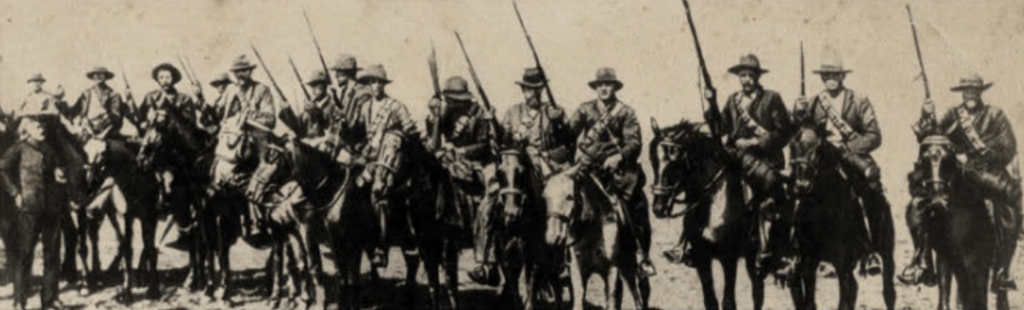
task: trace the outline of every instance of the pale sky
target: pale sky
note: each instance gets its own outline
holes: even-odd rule
[[[177,63],[177,55],[189,57],[205,86],[215,73],[225,71],[233,58],[242,53],[252,55],[249,44],[254,41],[274,75],[292,101],[300,100],[301,92],[286,59],[291,55],[304,76],[321,66],[301,12],[307,10],[329,64],[338,53],[354,53],[362,67],[382,62],[393,82],[387,92],[407,104],[417,120],[423,120],[432,90],[427,62],[432,41],[436,47],[442,80],[454,74],[470,78],[452,30],[460,31],[490,99],[500,112],[523,99],[515,82],[534,63],[510,3],[493,1],[370,2],[324,1],[0,1],[0,107],[7,110],[17,106],[28,90],[24,81],[33,73],[42,73],[49,81],[44,87],[50,91],[63,84],[71,101],[90,84],[83,73],[95,66],[106,66],[118,75],[109,84],[123,91],[122,74],[127,74],[136,98],[156,87],[149,70],[161,62]],[[809,71],[819,67],[823,46],[830,45],[841,52],[846,67],[853,70],[845,85],[873,100],[883,132],[883,145],[876,153],[896,213],[907,203],[905,177],[918,150],[910,126],[916,120],[924,91],[915,77],[919,70],[904,2],[878,1],[693,1],[691,5],[708,64],[721,97],[738,90],[738,80],[725,71],[745,53],[755,53],[770,72],[761,79],[765,87],[779,91],[789,107],[799,91],[799,44],[805,42],[808,92],[813,94],[823,89],[820,80]],[[700,118],[697,61],[680,1],[521,1],[519,5],[550,79],[557,103],[571,111],[595,94],[586,86],[600,66],[614,67],[625,86],[619,97],[637,109],[644,131],[645,144],[650,137],[649,119],[654,115],[664,127],[682,118]],[[941,111],[959,102],[959,94],[948,91],[966,72],[977,72],[996,85],[983,95],[988,103],[1002,107],[1021,131],[1024,62],[1019,60],[1024,44],[1024,1],[911,1],[932,94]],[[255,73],[256,79],[270,84],[261,66]]]

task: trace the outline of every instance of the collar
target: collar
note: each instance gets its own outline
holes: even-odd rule
[[[755,85],[754,89],[749,95],[740,89],[739,93],[741,97],[746,97],[751,99],[751,102],[756,101],[760,98],[764,91],[764,90],[763,86],[759,85]]]
[[[972,109],[968,107],[967,106],[965,102],[962,102],[959,106],[960,108],[965,110],[969,113],[971,114],[975,114],[981,111],[987,107],[987,106],[984,101],[980,100],[979,100],[977,105]]]
[[[596,108],[599,114],[603,116],[615,111],[618,106],[622,104],[617,98],[612,98],[611,103],[607,104],[599,99],[596,102]]]

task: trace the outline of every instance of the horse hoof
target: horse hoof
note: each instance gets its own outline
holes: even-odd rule
[[[78,293],[80,297],[84,297],[90,295],[91,293],[89,288],[85,287],[82,287],[78,289]]]
[[[213,296],[214,299],[219,301],[220,300],[224,300],[226,295],[226,289],[222,288],[219,288],[214,291]]]
[[[146,293],[146,297],[149,299],[155,300],[160,298],[161,296],[161,294],[159,290],[157,289],[148,289]]]

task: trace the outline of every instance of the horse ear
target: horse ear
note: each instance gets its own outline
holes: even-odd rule
[[[660,128],[657,122],[655,117],[651,117],[651,126],[654,136],[660,136],[661,134]]]

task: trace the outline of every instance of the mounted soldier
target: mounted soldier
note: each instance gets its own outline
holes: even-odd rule
[[[269,87],[253,79],[252,74],[256,66],[244,55],[240,55],[235,59],[230,70],[235,77],[236,82],[235,87],[229,87],[225,93],[227,109],[224,119],[229,119],[238,113],[253,113],[246,115],[247,120],[257,117],[262,117],[253,114],[266,115],[271,116],[274,120],[270,127],[273,128],[276,124],[276,114],[277,110],[274,98]]]
[[[111,136],[119,136],[125,119],[133,123],[139,123],[133,118],[132,108],[129,103],[133,100],[130,92],[126,94],[126,101],[122,99],[121,95],[107,85],[107,81],[115,77],[114,73],[103,67],[97,67],[86,73],[86,77],[93,81],[95,85],[82,93],[75,102],[68,106],[58,101],[57,108],[68,123],[79,130],[81,135],[86,136],[105,131],[109,126]]]
[[[543,91],[548,83],[537,68],[527,68],[524,73],[522,80],[515,83],[520,86],[524,100],[506,111],[497,134],[499,149],[521,148],[530,159],[532,171],[542,176],[547,176],[562,170],[572,163],[575,135],[569,130],[563,109],[542,100]],[[467,274],[471,279],[484,285],[497,285],[499,281],[495,258],[494,227],[492,211],[500,184],[492,172],[493,166],[484,169],[490,178],[486,180],[487,192],[477,212],[477,227],[474,238],[476,259],[481,265]],[[457,100],[473,100],[465,80],[458,79],[453,81],[446,95]]]
[[[640,128],[634,109],[618,99],[617,93],[624,85],[616,76],[613,68],[599,68],[596,74],[596,78],[587,84],[597,93],[597,99],[582,103],[570,119],[569,126],[574,133],[579,133],[577,158],[581,167],[577,177],[595,177],[613,197],[609,197],[626,216],[625,220],[639,246],[636,254],[642,276],[652,276],[656,274],[656,270],[649,257],[651,235],[648,200],[642,190],[646,182],[646,176],[637,161],[642,149]]]
[[[227,73],[221,73],[208,83],[217,91],[217,97],[211,101],[207,101],[201,92],[197,96],[199,113],[198,122],[200,127],[211,134],[217,134],[220,130],[221,124],[228,112],[227,107],[225,93],[232,81]]]
[[[785,235],[792,222],[791,207],[786,198],[779,173],[785,166],[783,150],[793,129],[788,111],[779,93],[765,88],[760,82],[760,77],[769,71],[760,66],[759,60],[753,53],[741,57],[739,63],[728,70],[739,78],[741,89],[728,97],[723,111],[724,117],[719,132],[725,133],[724,142],[726,153],[737,167],[734,172],[738,174],[743,184],[733,184],[729,186],[739,186],[737,192],[748,193],[747,188],[752,195],[744,198],[752,212],[759,214],[756,226],[761,227],[769,222],[774,222],[770,236],[759,236],[759,259],[757,263],[762,270],[780,268],[786,263],[792,263],[792,259],[783,258],[788,254],[785,247],[792,242]],[[664,254],[672,261],[693,265],[694,249],[690,242],[698,237],[706,223],[686,221],[686,223],[697,223],[697,225],[685,225],[683,243]],[[765,230],[755,229],[759,233]]]
[[[820,69],[812,72],[819,75],[827,88],[812,98],[798,97],[793,113],[794,121],[798,123],[810,122],[824,128],[828,133],[827,141],[841,154],[841,166],[846,176],[850,179],[867,219],[871,253],[862,262],[862,272],[876,274],[881,272],[879,251],[882,244],[879,239],[884,231],[882,220],[891,212],[889,204],[884,195],[884,189],[880,181],[880,169],[870,154],[881,145],[882,137],[872,103],[866,95],[845,87],[843,80],[852,70],[844,69],[842,60],[836,51],[828,49]]]
[[[146,94],[142,102],[138,107],[138,114],[136,118],[139,122],[139,130],[147,130],[155,123],[160,122],[160,118],[165,117],[165,113],[174,113],[189,125],[198,126],[196,112],[198,108],[194,99],[191,95],[180,92],[175,86],[182,78],[182,73],[175,67],[168,63],[161,63],[153,69],[151,75],[159,88]],[[196,97],[202,93],[197,86],[191,90]]]
[[[386,132],[398,133],[402,139],[418,139],[420,134],[405,105],[401,102],[389,96],[385,90],[386,86],[391,83],[383,66],[378,64],[369,66],[359,77],[358,82],[366,92],[352,100],[351,104],[355,104],[355,115],[351,116],[355,122],[350,129],[358,133],[366,133],[352,149],[357,152],[348,162],[363,166],[376,161],[378,156],[382,141]],[[371,261],[374,267],[382,268],[387,266],[387,243],[390,236],[387,223],[390,217],[390,211],[376,204],[374,211],[378,221],[379,242]],[[369,177],[364,169],[364,174],[355,184],[360,187],[368,185],[364,180]]]
[[[996,246],[993,251],[995,269],[992,284],[992,291],[1015,290],[1016,286],[1010,273],[1010,269],[1017,242],[1017,233],[1021,225],[1021,181],[1017,158],[1016,140],[1009,119],[1001,109],[985,103],[981,97],[982,93],[992,86],[975,73],[963,78],[950,90],[962,93],[963,102],[950,110],[940,119],[936,117],[934,103],[929,99],[923,103],[921,118],[913,128],[920,142],[932,135],[947,136],[956,153],[967,156],[963,174],[970,184],[975,184],[985,197],[991,224],[995,227]],[[908,209],[908,225],[915,240],[915,247],[919,247],[912,262],[899,277],[907,283],[917,283],[934,277],[930,259],[920,256],[931,251],[928,247],[921,248],[925,243],[922,200],[914,189],[922,182],[921,177],[924,173],[916,170],[910,175],[912,200]]]

